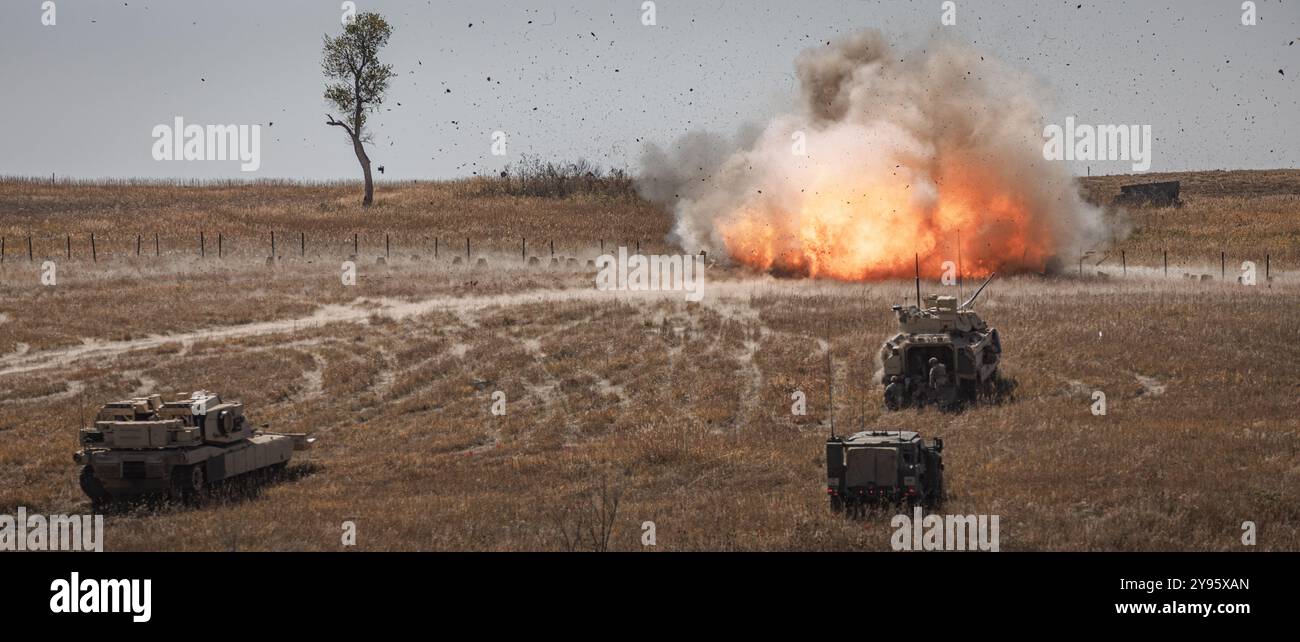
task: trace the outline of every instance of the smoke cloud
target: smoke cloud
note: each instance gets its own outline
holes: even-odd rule
[[[1043,159],[1043,110],[1031,78],[970,49],[950,43],[932,43],[923,52],[895,53],[880,32],[870,29],[800,54],[795,62],[800,88],[798,107],[732,139],[709,133],[688,133],[666,151],[651,144],[643,151],[638,187],[644,196],[673,209],[676,221],[670,239],[691,252],[703,249],[768,272],[858,280],[912,275],[914,254],[919,254],[926,276],[939,276],[943,261],[961,260],[964,273],[973,277],[993,271],[1041,271],[1060,250],[1093,245],[1106,237],[1100,211],[1084,202],[1064,164]]]

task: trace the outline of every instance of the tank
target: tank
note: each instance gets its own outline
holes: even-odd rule
[[[909,431],[863,431],[848,437],[831,437],[826,443],[827,491],[833,511],[857,514],[872,506],[896,504],[922,505],[932,507],[941,504],[945,495],[942,454],[944,440],[937,438],[927,445],[918,433]]]
[[[996,275],[991,275],[966,302],[959,305],[955,296],[926,295],[923,305],[893,306],[899,325],[899,332],[885,342],[881,349],[885,408],[892,410],[933,404],[942,409],[958,409],[969,403],[1000,400],[1010,392],[1010,382],[1002,378],[999,372],[1003,347],[998,331],[987,324],[969,307]],[[942,364],[943,380],[932,383],[930,375],[936,364]]]
[[[273,433],[255,428],[245,415],[242,402],[223,400],[217,393],[197,391],[166,402],[157,394],[108,403],[99,408],[92,425],[80,430],[81,449],[73,457],[82,467],[79,484],[97,509],[116,500],[160,493],[176,498],[193,499],[202,496],[209,484],[259,471],[284,469],[295,450],[308,449],[315,440],[304,433]]]

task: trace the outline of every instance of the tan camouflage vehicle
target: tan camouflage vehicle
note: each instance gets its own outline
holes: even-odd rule
[[[81,487],[96,508],[125,497],[162,493],[178,498],[195,498],[210,484],[256,471],[284,469],[295,450],[307,449],[314,440],[306,435],[258,431],[243,414],[243,405],[237,401],[224,401],[216,394],[200,390],[167,402],[158,394],[105,404],[98,412],[92,426],[82,428],[79,439],[83,448],[74,455],[74,461],[83,465],[80,480]]]
[[[893,306],[899,322],[899,333],[885,342],[881,350],[886,408],[891,410],[935,404],[942,409],[957,409],[968,403],[984,400],[998,400],[1010,392],[1010,383],[999,376],[1002,348],[998,331],[990,327],[969,307],[991,280],[992,276],[965,302],[958,306],[955,296],[926,295],[923,305]],[[931,382],[935,364],[941,365],[943,382]]]
[[[863,431],[848,437],[831,437],[826,443],[827,491],[833,511],[859,515],[865,508],[875,505],[900,504],[935,506],[943,501],[945,494],[942,453],[944,440],[935,438],[931,444],[926,445],[918,433],[909,431]]]

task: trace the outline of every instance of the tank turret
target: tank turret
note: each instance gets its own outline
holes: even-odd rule
[[[900,306],[893,307],[898,319],[900,332],[912,333],[969,332],[987,330],[987,325],[973,310],[958,308],[956,298],[951,296],[930,295],[924,298],[924,309],[911,305],[906,307]]]
[[[304,434],[273,433],[257,430],[243,414],[243,403],[223,400],[217,393],[195,391],[165,402],[159,394],[130,398],[105,404],[96,413],[93,423],[80,430],[81,450],[74,455],[74,461],[82,465],[81,486],[96,506],[117,498],[163,492],[182,497],[193,497],[201,493],[207,484],[259,470],[280,468],[286,465],[293,451],[307,448],[315,440]]]

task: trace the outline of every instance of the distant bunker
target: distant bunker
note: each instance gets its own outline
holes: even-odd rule
[[[1114,203],[1124,205],[1154,207],[1180,207],[1182,203],[1179,198],[1180,188],[1180,181],[1169,181],[1165,182],[1143,183],[1120,186],[1120,194],[1114,199]]]

